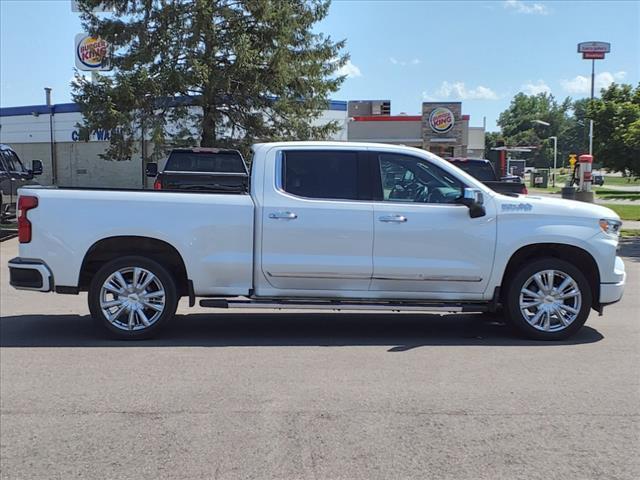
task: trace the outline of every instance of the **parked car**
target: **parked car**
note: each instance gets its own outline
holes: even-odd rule
[[[238,150],[196,147],[175,149],[171,151],[163,171],[159,173],[157,163],[147,163],[146,174],[150,177],[155,177],[153,188],[157,190],[181,190],[215,192],[247,192],[249,178],[245,162],[240,152]]]
[[[254,145],[250,192],[223,194],[182,191],[130,191],[27,187],[20,189],[19,256],[9,261],[10,281],[14,288],[68,294],[88,291],[88,304],[93,319],[121,339],[151,337],[174,316],[179,298],[185,296],[193,306],[198,296],[202,307],[233,308],[294,308],[334,310],[475,312],[494,311],[503,306],[508,319],[529,338],[550,340],[567,338],[584,324],[592,308],[601,312],[605,306],[621,299],[625,283],[625,266],[616,253],[620,220],[617,214],[604,206],[544,197],[503,196],[443,159],[420,149],[393,145],[334,142],[285,142]]]
[[[42,174],[42,162],[39,160],[33,160],[31,169],[26,169],[16,153],[9,145],[4,144],[0,144],[0,221],[5,221],[14,217],[16,213],[17,191],[21,187],[29,185],[38,185],[33,177]]]
[[[490,161],[485,159],[463,158],[456,157],[446,159],[457,167],[479,180],[493,190],[499,193],[529,194],[526,186],[520,177],[515,175],[508,175],[498,178],[498,177]]]

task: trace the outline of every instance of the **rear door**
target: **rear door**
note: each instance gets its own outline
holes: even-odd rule
[[[486,198],[486,216],[478,218],[470,218],[468,208],[455,202],[465,185],[453,175],[426,159],[410,155],[391,153],[372,153],[380,173],[374,215],[374,269],[371,289],[402,298],[403,292],[425,292],[425,298],[444,298],[448,292],[455,299],[461,294],[483,294],[492,269],[496,237],[496,215],[491,199]]]
[[[321,290],[333,292],[364,291],[368,290],[373,268],[372,261],[373,235],[373,211],[370,170],[364,154],[356,150],[338,149],[308,149],[282,150],[276,154],[274,176],[266,175],[262,213],[261,271],[270,286],[283,291]]]

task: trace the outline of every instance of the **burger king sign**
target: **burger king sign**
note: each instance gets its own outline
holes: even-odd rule
[[[449,109],[445,107],[437,107],[431,111],[428,120],[429,125],[432,130],[436,133],[440,133],[440,134],[449,132],[453,128],[455,121],[453,112]]]
[[[101,71],[110,70],[109,58],[110,48],[109,44],[104,39],[97,37],[98,38],[85,34],[76,34],[75,57],[76,66],[79,70],[88,71]]]

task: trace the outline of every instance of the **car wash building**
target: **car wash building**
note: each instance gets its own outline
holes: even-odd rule
[[[462,102],[423,102],[420,115],[390,115],[390,101],[386,100],[376,101],[348,101],[348,141],[359,141],[401,144],[421,148],[443,157],[472,157],[483,158],[485,146],[485,127],[470,127],[470,115],[462,114]]]
[[[136,151],[130,160],[116,161],[105,161],[99,156],[105,152],[109,144],[111,133],[108,129],[99,128],[90,133],[89,139],[81,139],[78,125],[84,123],[79,104],[71,103],[22,106],[0,108],[0,143],[9,144],[27,166],[34,159],[42,160],[44,169],[43,174],[37,180],[44,185],[54,184],[61,186],[86,187],[137,188],[148,184],[144,171],[143,152],[153,152],[152,142],[148,138],[143,142],[141,138],[137,140]],[[347,101],[330,101],[319,117],[312,122],[317,125],[325,124],[335,120],[340,128],[332,140],[347,140]],[[165,163],[161,159],[160,168]]]

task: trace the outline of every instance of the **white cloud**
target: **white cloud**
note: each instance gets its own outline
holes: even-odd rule
[[[493,100],[498,99],[498,95],[494,91],[487,87],[480,85],[474,88],[467,88],[464,82],[457,82],[451,83],[447,81],[443,81],[440,87],[431,94],[423,91],[423,98],[429,101],[433,101],[450,99],[465,100]]]
[[[531,82],[521,85],[521,91],[528,95],[536,95],[542,93],[551,94],[551,89],[543,80],[539,80],[535,83]]]
[[[349,60],[345,64],[336,71],[337,75],[341,76],[345,76],[349,78],[361,77],[362,75],[361,70]]]
[[[518,13],[526,14],[549,15],[549,10],[547,6],[541,3],[537,3],[527,2],[519,0],[506,0],[503,4],[504,8],[513,10]]]
[[[563,88],[568,92],[572,94],[590,94],[591,78],[586,76],[579,75],[570,80],[564,79],[560,82]],[[603,88],[607,88],[612,83],[622,81],[626,76],[625,70],[613,73],[609,72],[602,72],[595,75],[594,87],[595,93],[599,92]]]
[[[413,58],[413,59],[407,61],[403,60],[399,60],[394,57],[390,57],[389,60],[393,65],[405,66],[410,65],[419,65],[421,62],[421,60],[417,58]]]

